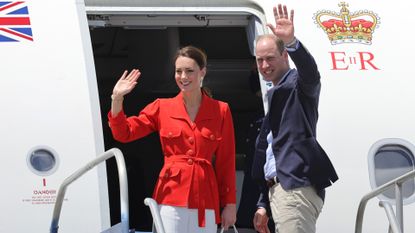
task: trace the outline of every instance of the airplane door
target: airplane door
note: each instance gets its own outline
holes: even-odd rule
[[[126,8],[119,1],[107,6],[91,1],[87,9],[94,55],[99,92],[101,100],[102,119],[106,118],[111,105],[110,98],[113,86],[123,71],[139,68],[142,74],[136,88],[124,98],[124,111],[128,116],[135,115],[144,107],[155,99],[175,96],[178,92],[174,77],[173,57],[178,48],[190,44],[200,47],[207,52],[208,60],[207,74],[203,85],[211,89],[215,98],[229,103],[234,120],[237,152],[242,157],[245,152],[246,142],[245,134],[254,115],[263,110],[263,101],[250,90],[249,81],[252,67],[255,63],[253,48],[255,36],[263,33],[264,19],[248,10],[241,11],[241,7],[230,8],[208,7],[168,7],[166,3],[155,4],[151,15],[148,14],[148,7],[141,7],[136,1]],[[163,159],[157,133],[135,141],[125,144],[114,141],[107,123],[103,123],[104,138],[106,148],[117,146],[124,152],[129,180],[130,206],[130,227],[140,231],[149,231],[152,221],[148,209],[143,203],[143,198],[151,196]],[[108,163],[108,177],[111,220],[112,224],[117,223],[118,214],[117,191],[117,181],[112,179],[113,165]],[[237,166],[237,174],[243,173],[243,166]],[[242,185],[243,179],[238,179],[236,185]]]
[[[0,29],[1,73],[0,84],[2,88],[0,102],[2,109],[0,117],[1,125],[0,181],[1,193],[0,232],[48,232],[52,216],[53,208],[59,186],[65,178],[104,151],[95,75],[84,3],[79,0],[71,0],[53,1],[49,0],[37,1],[27,1],[0,1]],[[106,191],[99,192],[106,189],[105,170],[101,165],[100,176],[104,178],[102,183],[96,169],[90,172],[68,188],[61,215],[60,232],[98,232],[109,225]]]

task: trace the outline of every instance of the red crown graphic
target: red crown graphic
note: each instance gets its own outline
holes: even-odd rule
[[[316,23],[326,32],[330,41],[333,45],[337,44],[346,43],[353,43],[372,44],[372,35],[375,29],[379,23],[379,18],[376,14],[372,12],[367,10],[350,13],[348,8],[348,4],[344,2],[339,3],[339,7],[341,7],[340,13],[336,13],[331,11],[320,11],[316,13],[314,18]]]

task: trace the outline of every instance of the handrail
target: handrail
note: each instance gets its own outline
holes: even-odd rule
[[[368,193],[369,194],[364,195],[359,204],[357,216],[356,218],[355,233],[362,233],[362,228],[364,212],[367,202],[374,197],[375,197],[387,190],[391,188],[391,186],[395,186],[396,203],[396,207],[397,217],[399,221],[394,221],[390,222],[392,229],[397,229],[398,231],[394,230],[395,233],[399,233],[403,232],[403,211],[402,184],[406,181],[410,179],[415,177],[415,169],[382,185]],[[401,226],[394,226],[397,222]]]
[[[144,201],[145,205],[149,206],[153,219],[153,225],[156,229],[156,232],[159,233],[165,233],[165,231],[162,222],[159,210],[158,205],[154,199],[150,198],[145,198]]]
[[[380,200],[379,205],[384,208],[386,214],[389,221],[392,232],[397,233],[402,233],[402,232],[399,226],[401,225],[403,225],[398,223],[397,218],[394,213],[393,206],[392,208],[391,204],[385,201],[381,201]]]
[[[128,195],[128,183],[126,170],[124,158],[122,153],[118,148],[114,148],[105,152],[94,159],[65,179],[61,185],[60,185],[54,208],[52,220],[50,230],[51,233],[57,233],[59,227],[58,225],[63,201],[67,187],[73,182],[100,163],[112,157],[115,157],[117,165],[119,180],[120,195],[121,215],[122,228],[122,233],[129,233],[129,218]]]

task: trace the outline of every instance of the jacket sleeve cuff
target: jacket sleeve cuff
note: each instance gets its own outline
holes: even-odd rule
[[[220,207],[224,207],[227,204],[236,204],[236,190],[227,189],[227,192],[221,195],[220,202]]]
[[[258,209],[259,208],[262,208],[266,209],[267,215],[270,216],[271,216],[271,211],[269,202],[268,195],[263,194],[265,193],[260,193],[260,196],[258,201],[256,205]]]
[[[112,125],[116,125],[121,122],[123,122],[126,118],[126,116],[122,109],[116,116],[112,116],[112,114],[110,110],[107,115],[110,126]]]

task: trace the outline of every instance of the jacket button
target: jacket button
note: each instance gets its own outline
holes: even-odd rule
[[[210,135],[210,139],[213,140],[215,140],[215,135],[211,134],[213,135]]]
[[[188,159],[187,163],[190,165],[193,165],[193,160],[192,159]]]
[[[194,138],[193,137],[189,137],[188,140],[190,144],[193,144],[194,142]]]
[[[171,133],[173,132],[169,132],[168,135],[169,138],[171,138],[173,134]]]
[[[166,172],[164,175],[165,178],[168,178],[168,174]]]
[[[194,151],[190,149],[189,149],[186,154],[190,156],[193,156],[194,155]]]

